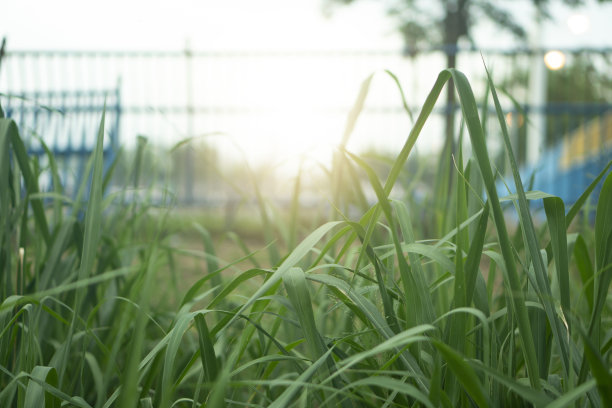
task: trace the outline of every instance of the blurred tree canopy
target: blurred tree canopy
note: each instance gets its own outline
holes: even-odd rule
[[[610,69],[612,61],[602,59],[597,61],[604,64],[597,64],[591,53],[579,52],[569,56],[568,63],[561,69],[547,72],[546,95],[546,100],[550,113],[547,118],[545,141],[548,146],[555,145],[574,130],[605,112],[612,101],[612,76]],[[526,94],[528,85],[529,72],[527,68],[514,70],[511,75],[500,82],[500,87],[508,90],[511,94],[519,92]],[[524,161],[526,156],[526,140],[529,123],[521,119],[516,123],[511,124],[517,127],[517,144],[519,160]]]

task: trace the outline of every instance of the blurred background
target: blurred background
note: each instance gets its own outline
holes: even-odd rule
[[[93,145],[102,110],[106,106],[106,154],[108,167],[122,149],[115,174],[124,178],[140,144],[149,146],[142,160],[155,164],[137,180],[156,200],[164,200],[168,191],[180,206],[233,207],[249,196],[249,177],[257,179],[261,190],[281,204],[290,200],[295,177],[300,173],[303,205],[314,205],[323,200],[317,191],[346,132],[347,119],[365,81],[372,75],[364,105],[345,148],[376,163],[394,159],[409,134],[414,119],[441,69],[455,67],[467,74],[485,115],[494,115],[490,100],[485,100],[485,61],[503,98],[506,120],[526,180],[533,175],[531,187],[552,193],[571,203],[612,157],[612,30],[612,2],[589,0],[526,0],[510,1],[464,0],[326,0],[124,1],[110,0],[102,4],[80,0],[26,0],[5,2],[0,19],[0,103],[6,114],[16,119],[32,153],[40,156],[41,167],[47,166],[44,144],[58,157],[67,193],[76,189]],[[427,174],[441,171],[437,163],[440,151],[456,152],[461,123],[455,93],[444,91],[418,142],[410,166],[424,175],[420,184],[411,190],[414,194],[427,194]],[[499,127],[491,120],[488,145],[494,157],[500,145]],[[502,155],[496,162],[501,175],[508,168]],[[51,185],[50,176],[40,184]],[[154,185],[166,186],[156,192]]]

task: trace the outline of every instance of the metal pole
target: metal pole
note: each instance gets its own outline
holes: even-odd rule
[[[5,56],[6,41],[6,37],[3,37],[1,46],[0,47],[0,75],[2,71],[1,66],[2,68],[2,62]]]
[[[193,83],[193,54],[189,40],[187,40],[185,49],[186,69],[186,91],[187,125],[187,137],[191,139],[194,135],[194,114]],[[193,150],[189,143],[186,147],[185,168],[185,183],[186,203],[190,205],[194,202],[193,188],[194,180]]]
[[[543,141],[546,135],[546,126],[547,74],[546,67],[544,63],[544,53],[542,47],[543,30],[542,23],[542,14],[540,9],[536,8],[534,29],[532,33],[531,40],[532,55],[531,58],[531,73],[529,81],[531,113],[531,121],[532,125],[527,134],[527,164],[534,165],[540,156],[540,152],[543,147]]]

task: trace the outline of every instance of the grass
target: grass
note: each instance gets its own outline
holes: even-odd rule
[[[365,82],[349,119],[341,148],[329,170],[334,217],[305,232],[296,186],[288,217],[276,217],[254,178],[261,225],[243,229],[262,236],[266,244],[257,248],[237,234],[228,234],[238,253],[230,262],[218,253],[225,230],[210,231],[173,214],[170,208],[158,208],[146,200],[125,200],[126,192],[105,193],[110,175],[103,172],[102,147],[105,120],[102,116],[96,149],[89,163],[91,176],[80,188],[81,201],[66,198],[59,182],[51,193],[40,193],[37,182],[41,169],[36,159],[29,157],[14,121],[0,118],[0,282],[0,406],[153,407],[303,407],[612,406],[610,359],[612,325],[608,295],[612,272],[612,177],[607,166],[569,210],[560,198],[523,189],[496,91],[490,78],[489,86],[517,194],[500,200],[483,125],[468,79],[458,70],[443,70],[416,118],[405,145],[386,172],[384,182],[370,162],[345,150],[371,81]],[[470,154],[460,149],[454,158],[444,151],[441,158],[455,172],[440,171],[433,194],[422,201],[413,200],[408,187],[405,199],[389,198],[395,185],[406,178],[405,165],[441,92],[451,77],[459,95],[463,124],[459,139],[469,139]],[[581,212],[594,188],[602,183],[593,228]],[[184,288],[188,259],[202,265],[196,281]],[[534,223],[529,201],[542,199],[546,222]],[[378,202],[368,205],[360,179],[366,176]],[[179,238],[186,230],[199,244],[186,247]],[[509,221],[507,204],[514,207],[519,221]],[[137,180],[142,169],[137,164],[130,179]],[[49,153],[50,171],[55,173],[54,158]],[[359,219],[349,217],[357,207]]]

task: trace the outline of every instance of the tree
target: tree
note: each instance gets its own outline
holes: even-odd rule
[[[483,18],[493,22],[522,41],[526,40],[527,34],[523,27],[517,23],[511,12],[494,1],[487,0],[386,0],[387,11],[397,22],[397,28],[403,37],[407,55],[414,56],[424,49],[439,48],[447,54],[447,68],[455,68],[459,41],[465,38],[474,46],[474,41],[471,35],[471,28],[477,19]],[[455,97],[454,88],[451,83],[447,90],[446,142],[451,152],[454,152],[454,119]],[[550,18],[548,11],[548,5],[553,0],[531,0],[543,18]],[[585,0],[557,0],[555,1],[575,6],[583,4]],[[327,0],[329,4],[333,3],[350,4],[357,0]],[[603,2],[609,0],[597,0]]]

